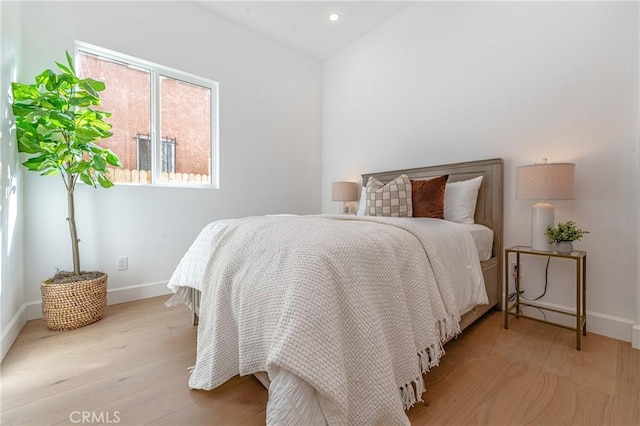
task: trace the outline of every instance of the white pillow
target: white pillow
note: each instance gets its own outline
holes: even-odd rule
[[[366,188],[362,186],[360,187],[361,191],[361,195],[358,207],[356,214],[358,216],[363,216],[365,215],[366,205]]]
[[[445,191],[444,212],[444,219],[452,222],[473,224],[479,188],[482,181],[482,176],[480,176],[469,180],[447,183]]]

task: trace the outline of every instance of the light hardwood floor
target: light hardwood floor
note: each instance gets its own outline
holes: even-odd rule
[[[187,388],[188,368],[195,363],[196,328],[190,325],[190,314],[185,307],[165,308],[165,296],[108,307],[104,320],[74,331],[56,332],[47,330],[41,320],[29,321],[1,365],[1,424],[47,425],[52,424],[81,424],[82,414],[95,416],[86,420],[102,420],[104,424],[233,425],[264,424],[267,392],[253,376],[235,378],[213,391],[192,391]],[[501,313],[492,312],[445,347],[447,352],[439,366],[426,376],[427,389],[423,397],[426,402],[414,406],[408,413],[413,425],[513,425],[518,424],[607,425],[640,425],[640,353],[627,343],[592,334],[583,339],[583,351],[575,351],[573,332],[523,319],[511,321],[509,330],[503,330]]]

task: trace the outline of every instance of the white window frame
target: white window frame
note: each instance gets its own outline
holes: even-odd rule
[[[152,171],[151,184],[142,185],[140,186],[165,186],[183,188],[219,188],[219,83],[215,81],[184,72],[114,51],[79,41],[75,41],[75,62],[79,63],[80,52],[88,54],[99,56],[128,65],[143,69],[150,73],[150,95],[151,103],[150,107],[151,139]],[[210,95],[211,155],[209,159],[209,168],[210,184],[161,182],[161,129],[160,106],[160,77],[167,77],[210,89]],[[116,185],[141,185],[136,184],[121,183],[115,182]]]

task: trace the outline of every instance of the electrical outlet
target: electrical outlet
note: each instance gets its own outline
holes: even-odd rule
[[[127,270],[128,268],[128,257],[120,257],[118,258],[117,259],[117,270],[120,271]]]

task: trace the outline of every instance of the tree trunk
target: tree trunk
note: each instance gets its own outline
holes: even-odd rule
[[[70,187],[67,192],[68,192],[68,215],[67,219],[69,226],[71,241],[73,261],[74,275],[80,275],[79,241],[77,234],[75,218],[74,197],[74,188]]]

